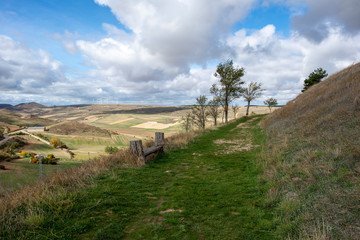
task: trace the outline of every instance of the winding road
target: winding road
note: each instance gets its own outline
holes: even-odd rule
[[[0,145],[4,143],[15,136],[12,136],[17,133],[21,132],[30,136],[48,145],[50,145],[50,142],[43,139],[30,133],[25,130],[18,130],[11,133],[7,134],[4,135],[5,138],[4,139],[0,141]]]

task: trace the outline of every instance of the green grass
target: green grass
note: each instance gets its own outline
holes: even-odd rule
[[[251,123],[252,128],[236,128],[238,123],[245,120],[243,119],[202,135],[183,149],[173,150],[157,158],[149,164],[140,168],[117,168],[106,174],[98,176],[92,186],[80,190],[76,193],[70,193],[59,202],[53,203],[42,203],[41,208],[41,213],[32,215],[29,220],[32,224],[26,225],[21,233],[25,239],[182,239],[276,239],[273,233],[276,226],[271,205],[266,204],[265,194],[268,189],[267,184],[259,179],[262,170],[257,163],[261,145],[264,140],[263,132],[256,124],[259,118]],[[237,141],[243,139],[247,143],[252,142],[253,148],[247,151],[232,151],[225,153],[223,152],[234,144],[217,144],[213,142],[220,139],[226,141]],[[18,237],[18,233],[7,233],[13,237]]]
[[[7,193],[21,188],[24,186],[29,185],[38,181],[40,177],[39,172],[39,164],[30,164],[28,158],[24,159],[18,160],[6,164],[8,170],[4,171],[1,171],[0,176],[0,194]],[[49,176],[55,172],[64,169],[80,165],[82,162],[74,161],[62,161],[57,165],[52,165],[42,164],[42,171],[43,177]]]

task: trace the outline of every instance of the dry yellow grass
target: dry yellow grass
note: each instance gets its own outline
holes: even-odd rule
[[[268,194],[269,199],[279,199],[278,209],[291,205],[287,196],[292,194],[297,203],[282,216],[282,226],[290,230],[289,238],[312,239],[360,239],[360,205],[360,179],[359,175],[360,163],[360,113],[359,109],[360,77],[360,62],[347,68],[331,76],[321,83],[313,86],[282,108],[277,110],[264,119],[262,123],[268,131],[270,145],[262,151],[265,167],[264,177],[269,181],[273,182],[274,186]]]

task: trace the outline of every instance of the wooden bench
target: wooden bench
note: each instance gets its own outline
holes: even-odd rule
[[[163,152],[164,140],[164,133],[159,132],[155,132],[155,145],[151,147],[144,150],[143,151],[142,140],[130,141],[130,148],[131,158],[132,162],[136,162],[139,165],[145,165],[147,161],[146,162],[146,157],[151,154],[155,153],[159,153]]]

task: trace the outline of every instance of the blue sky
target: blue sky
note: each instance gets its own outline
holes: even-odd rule
[[[201,94],[209,95],[209,87],[218,80],[213,75],[217,64],[231,58],[237,65],[246,68],[244,80],[262,82],[265,89],[264,96],[253,103],[259,104],[268,97],[276,97],[282,105],[300,93],[303,80],[310,72],[318,67],[324,67],[330,74],[360,60],[359,17],[356,10],[359,5],[358,0],[346,0],[341,4],[337,1],[315,0],[257,0],[209,1],[169,0],[165,1],[145,0],[134,1],[128,0],[82,0],[76,1],[62,0],[8,0],[0,3],[0,103],[15,104],[28,101],[35,101],[49,105],[102,102],[108,103],[167,104],[173,105],[190,104]],[[236,103],[244,105],[240,98]]]

